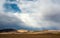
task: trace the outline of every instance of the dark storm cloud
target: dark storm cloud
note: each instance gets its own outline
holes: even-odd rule
[[[60,13],[55,14],[49,15],[50,14],[46,15],[45,19],[51,21],[58,23],[60,23]],[[56,12],[55,11],[55,13],[56,13]]]
[[[5,13],[0,13],[0,29],[9,29],[7,28],[18,29],[16,30],[20,29],[33,30],[40,30],[42,29],[36,28],[32,28],[34,27],[25,26],[27,25],[23,22],[12,13],[7,13],[3,12]]]
[[[55,6],[55,4],[53,4],[53,6],[48,8],[45,13],[44,15],[44,19],[46,19],[48,21],[59,23],[60,23],[60,5],[59,4]]]
[[[0,13],[0,29],[9,28],[13,28],[18,29],[22,27],[24,23],[18,19],[18,18],[11,14],[12,15],[4,13]]]

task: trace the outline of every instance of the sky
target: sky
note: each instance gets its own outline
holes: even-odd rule
[[[60,0],[1,0],[0,3],[0,29],[4,29],[13,28],[18,30],[19,29],[33,30],[60,30]]]

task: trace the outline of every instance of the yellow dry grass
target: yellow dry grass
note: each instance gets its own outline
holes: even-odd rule
[[[0,34],[0,38],[60,38],[60,34]]]

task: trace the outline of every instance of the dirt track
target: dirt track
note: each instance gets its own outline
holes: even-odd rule
[[[60,38],[60,34],[0,34],[0,38]]]

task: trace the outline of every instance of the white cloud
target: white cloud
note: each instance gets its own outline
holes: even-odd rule
[[[3,11],[3,13],[2,12],[0,12],[0,22],[3,22],[3,24],[8,24],[9,23],[9,24],[12,24],[12,25],[15,24],[19,26],[19,25],[22,26],[23,25],[23,26],[26,26],[26,28],[28,29],[28,27],[32,27],[30,28],[31,29],[31,28],[39,28],[40,30],[44,28],[44,29],[60,29],[59,27],[60,27],[60,3],[59,3],[60,1],[59,0],[37,0],[37,1],[33,1],[32,3],[31,1],[23,1],[21,0],[21,2],[17,4],[19,6],[19,8],[21,8],[22,12],[19,13],[17,12],[17,13],[12,13],[12,12],[6,13]],[[25,27],[22,27],[25,28]],[[3,9],[2,9],[3,10]],[[22,23],[21,23],[22,22]]]
[[[37,28],[43,27],[49,29],[46,27],[50,27],[55,26],[53,27],[57,28],[60,27],[59,25],[60,25],[58,22],[55,22],[59,20],[60,10],[59,12],[60,8],[60,2],[59,4],[60,1],[58,0],[38,0],[34,2],[26,2],[28,3],[22,2],[21,8],[22,7],[24,12],[25,10],[26,12],[25,14],[25,12],[21,14],[22,16],[21,20],[24,20],[25,23],[29,24],[30,27],[32,23],[32,27],[37,27],[35,28],[39,27]],[[29,14],[28,15],[28,16],[25,15]],[[54,18],[51,17],[53,17],[54,15]],[[28,12],[29,12],[29,13],[28,14]],[[59,15],[58,16],[58,14],[59,14]],[[55,16],[55,15],[56,15],[57,16]],[[57,20],[57,18],[58,18],[58,19]],[[57,26],[58,27],[56,27],[56,26]],[[50,29],[51,29],[52,28],[50,28]]]

